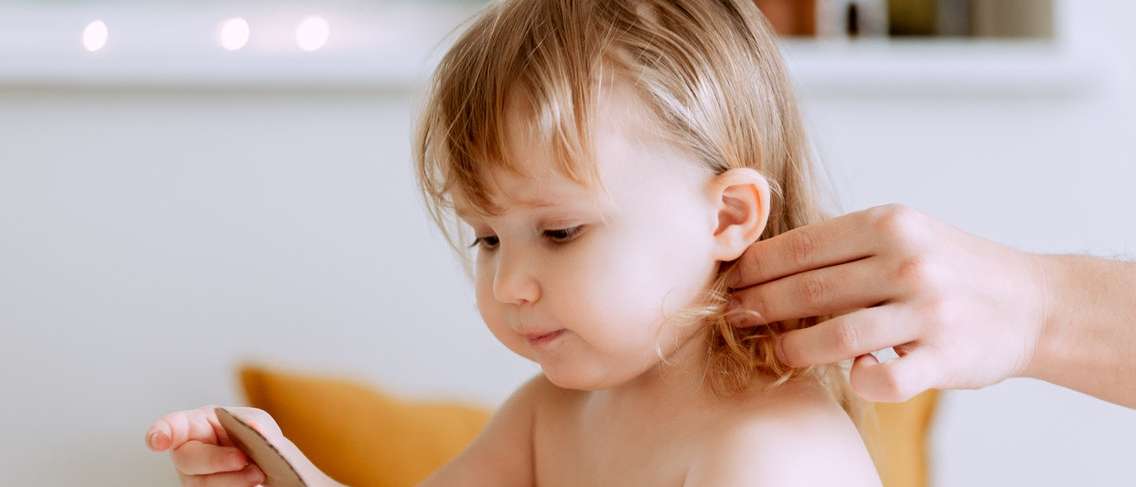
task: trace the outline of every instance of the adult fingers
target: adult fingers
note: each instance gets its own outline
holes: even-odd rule
[[[738,309],[752,311],[752,313],[730,313],[730,323],[735,326],[749,326],[805,317],[833,314],[875,305],[893,298],[898,291],[898,283],[890,278],[881,258],[871,257],[810,271],[732,292]]]
[[[878,246],[876,235],[870,229],[871,221],[878,218],[883,206],[851,213],[832,219],[796,228],[782,234],[756,242],[747,249],[739,259],[729,282],[730,288],[743,288],[809,270],[859,259],[873,255]]]
[[[870,353],[856,359],[850,373],[850,381],[853,390],[864,399],[876,402],[903,402],[928,389],[935,386],[936,366],[933,355],[925,349],[917,349],[901,357],[880,364]]]
[[[263,483],[267,479],[262,471],[254,465],[249,465],[238,471],[221,473],[206,475],[195,475],[179,474],[182,487],[255,487]]]
[[[777,338],[777,349],[781,360],[791,367],[801,367],[833,363],[914,341],[918,338],[919,330],[916,320],[903,313],[899,307],[887,305],[863,309],[821,322],[813,326],[787,332]]]
[[[171,453],[171,459],[179,472],[189,475],[198,475],[236,471],[240,470],[249,464],[249,460],[245,454],[235,447],[219,446],[191,440],[174,449]]]

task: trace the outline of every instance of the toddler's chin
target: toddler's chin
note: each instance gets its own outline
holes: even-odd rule
[[[591,387],[591,384],[588,384],[586,380],[580,380],[575,377],[565,376],[555,372],[551,372],[547,369],[544,369],[544,377],[550,381],[554,385],[563,389],[575,389],[575,391],[595,391],[595,387]]]
[[[545,377],[552,383],[558,387],[565,389],[569,389],[583,391],[594,391],[602,388],[593,381],[588,380],[568,374],[563,374],[549,371],[548,369],[543,369]]]
[[[543,373],[548,380],[559,388],[583,391],[593,391],[610,388],[619,384],[622,381],[613,382],[610,377],[600,377],[601,374],[578,370],[569,370],[561,366],[548,366],[541,363]]]

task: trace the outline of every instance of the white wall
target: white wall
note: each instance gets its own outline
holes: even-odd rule
[[[427,219],[414,189],[408,143],[416,101],[407,89],[370,90],[49,88],[0,86],[0,374],[5,414],[0,417],[0,485],[173,485],[176,481],[166,457],[147,453],[142,438],[149,421],[168,410],[239,401],[232,367],[250,358],[297,369],[353,376],[406,394],[455,396],[493,405],[535,370],[496,343],[479,322],[465,279]],[[1020,94],[961,90],[948,95],[916,90],[896,97],[884,92],[805,91],[805,111],[848,211],[886,202],[903,202],[971,231],[1030,251],[1136,254],[1136,228],[1133,224],[1136,126],[1136,36],[1124,24],[1136,11],[1131,5],[1100,0],[1067,7],[1062,26],[1070,53],[1099,67],[1098,80],[1072,92],[1046,94],[1025,88]],[[1061,389],[1021,379],[983,390],[947,394],[933,440],[937,485],[1116,485],[1132,481],[1129,463],[1136,444],[1136,413]]]
[[[403,95],[344,95],[309,93],[257,94],[248,93],[26,92],[0,92],[0,131],[3,135],[0,172],[0,324],[2,328],[0,380],[5,386],[4,452],[3,484],[50,485],[123,485],[115,476],[130,471],[129,478],[174,481],[163,458],[144,454],[142,436],[149,421],[165,411],[211,403],[236,403],[233,365],[245,358],[352,375],[410,392],[437,392],[491,403],[506,394],[528,369],[483,331],[462,277],[427,221],[413,187],[408,152],[410,105]]]

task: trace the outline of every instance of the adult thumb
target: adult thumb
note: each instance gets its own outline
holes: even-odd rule
[[[904,402],[933,386],[934,364],[931,356],[925,351],[917,350],[881,364],[872,354],[865,354],[855,359],[850,374],[851,387],[863,399],[875,402]]]

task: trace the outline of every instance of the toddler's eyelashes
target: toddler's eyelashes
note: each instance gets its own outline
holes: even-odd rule
[[[556,242],[561,243],[569,241],[575,238],[583,229],[583,225],[573,227],[554,230],[546,230],[544,233],[545,236]]]
[[[472,243],[469,247],[472,248],[481,245],[486,248],[495,248],[499,244],[498,237],[494,236],[488,236],[486,237],[477,237]]]
[[[584,224],[573,227],[543,231],[543,236],[555,243],[560,244],[566,243],[578,237],[584,228]],[[499,237],[495,236],[486,236],[482,237],[478,237],[468,246],[471,248],[479,246],[488,250],[496,248],[499,244]]]

